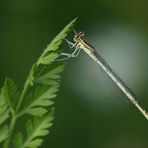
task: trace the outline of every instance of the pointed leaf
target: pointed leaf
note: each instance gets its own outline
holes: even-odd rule
[[[40,60],[40,64],[45,64],[43,65],[48,64],[53,61],[57,58],[58,58],[59,55],[56,53],[52,53],[44,57]]]
[[[10,111],[8,107],[7,100],[4,94],[4,90],[5,91],[3,87],[0,91],[0,143],[4,141],[8,136],[9,130],[8,126],[5,122],[7,121],[9,117],[9,113]]]
[[[39,147],[42,143],[43,141],[42,137],[48,134],[49,133],[49,129],[48,128],[52,125],[53,115],[51,114],[49,114],[43,117],[38,117],[34,118],[34,120],[33,121],[29,120],[26,124],[26,137],[24,141],[20,140],[21,138],[22,140],[22,137],[25,137],[21,134],[17,134],[15,137],[14,142],[15,148],[35,148]],[[16,141],[19,139],[19,142]]]
[[[6,101],[11,111],[13,111],[15,107],[17,101],[19,97],[19,93],[17,92],[17,88],[14,82],[14,80],[13,82],[10,78],[6,78],[4,85],[4,95],[6,99]]]
[[[31,96],[29,95],[27,100],[26,103],[25,107],[23,108],[20,114],[20,116],[21,116],[26,113],[32,115],[36,116],[40,116],[44,115],[47,111],[47,109],[45,107],[49,106],[53,104],[53,101],[49,100],[55,98],[56,96],[55,92],[56,93],[58,91],[59,85],[55,85],[57,86],[41,86],[37,87],[35,93],[33,97],[33,95]]]
[[[39,64],[48,64],[54,60],[58,57],[60,53],[57,52],[59,49],[60,51],[60,46],[62,42],[67,35],[71,30],[75,23],[77,19],[77,18],[73,20],[60,32],[47,47],[44,51],[40,58],[39,59],[37,63],[37,67]],[[56,52],[55,56],[53,52],[54,51],[56,51]],[[47,52],[52,52],[52,53],[47,54],[49,53]],[[56,54],[58,53],[58,55]]]
[[[9,117],[9,112],[8,105],[6,101],[6,99],[4,93],[4,89],[3,87],[0,93],[0,125],[4,123],[2,122],[5,122]]]
[[[0,143],[6,139],[8,137],[9,129],[7,125],[4,125],[4,126],[0,128]]]
[[[30,108],[27,112],[27,113],[32,115],[35,116],[41,116],[45,114],[46,112],[47,114],[47,109],[46,109],[42,107],[36,107],[34,108]]]

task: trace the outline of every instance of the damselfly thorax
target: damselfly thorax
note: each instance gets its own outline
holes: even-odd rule
[[[80,45],[80,48],[85,49],[86,49],[86,51],[90,52],[88,51],[92,52],[95,52],[96,51],[95,48],[96,47],[94,47],[83,39],[84,34],[85,36],[84,32],[80,32],[74,36],[74,41]]]

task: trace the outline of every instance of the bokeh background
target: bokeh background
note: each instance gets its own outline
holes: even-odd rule
[[[78,31],[84,31],[86,34],[86,38],[109,63],[114,70],[124,79],[136,94],[142,106],[148,110],[148,93],[147,89],[148,83],[148,69],[147,65],[148,61],[148,1],[144,0],[90,0],[77,0],[73,1],[68,0],[0,0],[0,83],[2,87],[6,75],[15,80],[21,89],[24,81],[31,66],[54,36],[69,22],[74,18],[78,16],[78,22],[75,28]],[[62,76],[61,88],[58,96],[55,101],[55,116],[54,125],[51,130],[51,133],[47,136],[42,148],[148,148],[148,123],[144,117],[139,112],[120,92],[104,74],[105,73],[82,51],[78,58],[72,59],[67,62],[66,68]]]

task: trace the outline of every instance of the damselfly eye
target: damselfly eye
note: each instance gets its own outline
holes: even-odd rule
[[[79,35],[80,36],[84,36],[84,32],[80,32]]]

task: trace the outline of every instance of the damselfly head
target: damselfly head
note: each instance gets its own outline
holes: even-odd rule
[[[82,36],[83,37],[85,33],[84,32],[80,32],[74,36],[74,41],[76,42],[80,40],[81,38],[82,40]]]

